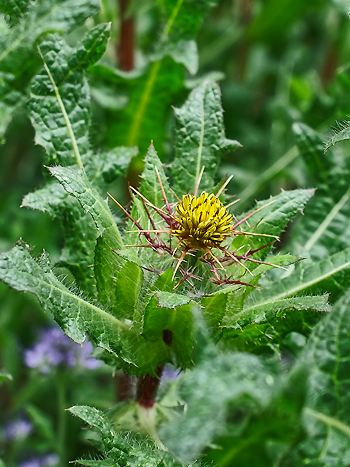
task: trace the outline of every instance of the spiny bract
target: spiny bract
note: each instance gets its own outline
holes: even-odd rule
[[[196,182],[194,194],[185,194],[175,203],[168,200],[159,172],[155,169],[164,203],[162,207],[155,206],[134,187],[130,187],[132,197],[137,196],[141,201],[148,219],[148,228],[140,224],[140,220],[134,219],[131,215],[113,196],[109,195],[112,199],[133,223],[140,235],[145,238],[146,243],[127,245],[127,247],[150,248],[159,253],[165,253],[171,256],[176,262],[173,273],[173,279],[179,271],[181,277],[175,288],[184,282],[202,279],[197,273],[198,261],[208,265],[212,274],[211,281],[218,285],[225,284],[252,285],[226,275],[225,269],[232,264],[240,265],[242,269],[242,276],[250,270],[243,262],[259,264],[271,264],[252,257],[253,255],[268,245],[264,245],[254,250],[247,247],[247,251],[235,251],[223,242],[226,238],[241,235],[268,237],[272,235],[241,231],[241,225],[245,223],[256,213],[268,205],[262,206],[246,215],[240,220],[233,222],[235,218],[227,209],[239,200],[234,201],[224,206],[219,198],[224,191],[231,178],[230,176],[216,194],[204,192],[198,196],[198,191],[203,170]],[[173,236],[178,240],[178,244],[174,247],[172,241]],[[148,271],[153,269],[144,266]],[[159,220],[163,224],[159,227]]]

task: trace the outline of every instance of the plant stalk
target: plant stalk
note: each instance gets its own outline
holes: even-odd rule
[[[119,39],[116,48],[116,52],[118,65],[121,70],[127,71],[131,71],[134,67],[134,59],[135,37],[135,29],[134,18],[128,12],[130,4],[130,0],[119,0],[119,14],[120,20]]]
[[[66,417],[67,395],[67,391],[66,380],[65,375],[59,374],[57,380],[57,396],[58,418],[58,451],[60,459],[60,466],[65,467],[66,465],[66,428],[67,428],[66,424],[67,420]]]

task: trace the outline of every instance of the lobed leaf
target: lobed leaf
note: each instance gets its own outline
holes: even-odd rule
[[[307,344],[306,348],[299,360],[300,365],[306,364],[309,369],[309,384],[304,418],[307,436],[299,442],[293,453],[292,459],[297,463],[304,463],[306,458],[309,462],[319,465],[341,465],[350,463],[350,420],[347,408],[349,404],[349,345],[350,320],[349,316],[350,296],[349,290],[335,305],[332,313],[324,318],[314,329]]]
[[[87,336],[98,345],[118,353],[121,345],[121,335],[128,330],[128,326],[123,322],[104,309],[69,290],[54,274],[50,268],[46,256],[42,257],[38,262],[31,257],[27,245],[18,245],[9,252],[0,254],[0,279],[14,289],[30,293],[36,296],[46,312],[50,313],[68,336],[78,343],[82,343]]]
[[[177,122],[175,157],[172,167],[172,177],[175,191],[179,196],[193,191],[203,166],[205,170],[200,187],[201,191],[212,191],[215,184],[215,178],[220,156],[224,151],[235,151],[240,145],[237,141],[229,140],[225,137],[223,121],[223,112],[221,104],[221,95],[218,85],[210,81],[206,81],[193,90],[185,103],[181,108],[175,109],[175,114]]]
[[[1,140],[14,111],[23,101],[29,81],[40,65],[39,57],[34,52],[34,47],[39,37],[53,31],[64,34],[69,32],[82,23],[90,16],[97,13],[100,3],[96,0],[61,0],[57,2],[46,0],[35,2],[29,2],[25,0],[6,0],[1,3],[1,11],[6,14],[12,27],[0,37],[0,113],[3,118],[1,128],[0,139]]]
[[[49,169],[51,174],[61,183],[65,190],[77,200],[81,206],[84,212],[91,216],[94,223],[95,236],[98,241],[94,250],[95,256],[93,265],[97,286],[99,300],[104,303],[114,308],[116,303],[115,284],[115,276],[121,261],[114,251],[120,249],[123,242],[119,231],[106,201],[101,198],[97,191],[90,183],[85,173],[78,168],[74,167],[55,167]]]
[[[80,47],[72,51],[60,37],[56,35],[48,36],[40,45],[39,52],[44,64],[44,69],[34,79],[32,83],[29,105],[33,125],[36,131],[36,142],[45,148],[50,163],[66,165],[75,164],[82,168],[83,162],[90,150],[89,137],[90,115],[89,111],[90,99],[88,86],[84,74],[84,70],[99,59],[104,53],[109,35],[110,25],[103,24],[95,27],[88,32]]]
[[[347,159],[344,154],[337,154],[333,152],[324,154],[321,138],[318,134],[305,125],[295,124],[293,128],[296,134],[299,150],[307,165],[310,175],[319,186],[315,196],[306,209],[306,214],[293,231],[292,244],[299,253],[314,258],[322,258],[346,248],[349,244],[350,234],[348,223],[350,212],[350,192],[348,184],[350,173],[350,167]]]
[[[210,445],[215,437],[219,436],[225,432],[227,414],[232,406],[243,408],[247,410],[258,410],[268,405],[273,393],[276,381],[270,369],[255,356],[237,353],[212,356],[197,365],[195,369],[185,374],[180,380],[178,390],[178,399],[186,401],[186,411],[173,414],[172,418],[161,427],[160,435],[162,440],[173,454],[183,462],[190,462],[197,458],[202,450]]]
[[[267,200],[257,202],[253,210],[257,211],[254,215],[250,217],[247,223],[242,223],[238,230],[246,231],[255,234],[263,234],[275,236],[281,235],[291,221],[300,213],[302,213],[305,206],[314,194],[314,190],[310,189],[298,189],[289,191],[283,191],[279,194]],[[270,245],[274,240],[273,238],[244,235],[236,235],[231,244],[231,250],[237,250],[244,245],[244,251],[257,249],[265,245]],[[270,248],[266,247],[253,257],[262,257],[267,254]],[[238,221],[245,218],[248,213],[238,217]]]

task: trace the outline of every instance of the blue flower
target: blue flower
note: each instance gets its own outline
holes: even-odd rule
[[[47,454],[47,455],[39,457],[33,457],[29,459],[22,461],[19,465],[19,467],[49,467],[58,466],[59,462],[59,457],[55,454]]]
[[[25,439],[31,432],[33,428],[32,424],[28,419],[24,418],[18,418],[13,420],[12,420],[7,423],[4,428],[4,437],[6,441],[17,441]]]
[[[24,354],[24,360],[27,367],[37,369],[40,373],[47,374],[59,367],[64,368],[77,368],[94,369],[100,366],[101,362],[92,357],[93,348],[91,343],[87,341],[80,345],[76,343],[63,333],[60,328],[52,327],[42,331],[38,340],[32,348],[26,350]]]

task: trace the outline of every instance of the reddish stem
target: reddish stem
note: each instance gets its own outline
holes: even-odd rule
[[[120,29],[119,40],[116,49],[118,64],[121,70],[128,71],[132,70],[134,67],[134,62],[135,28],[134,19],[128,12],[130,1],[128,0],[119,0]]]
[[[139,377],[138,381],[136,398],[139,405],[145,408],[149,409],[153,407],[155,403],[157,391],[159,386],[164,366],[162,365],[157,368],[155,376],[147,375]]]
[[[156,368],[156,375],[147,375],[139,377],[137,387],[136,401],[143,407],[149,409],[153,407],[156,401],[156,397],[160,382],[164,367],[164,363]],[[173,334],[171,330],[165,329],[162,336],[164,342],[167,346],[171,346],[173,341]]]
[[[115,378],[117,400],[121,402],[126,401],[130,399],[132,394],[132,379],[130,376],[123,373],[118,373]]]

